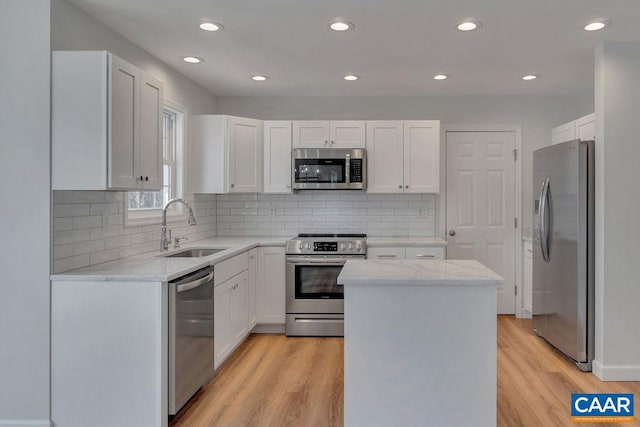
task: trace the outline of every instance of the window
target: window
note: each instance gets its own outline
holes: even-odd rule
[[[133,225],[157,223],[161,217],[162,209],[166,202],[172,198],[181,196],[182,190],[182,166],[181,168],[183,131],[184,125],[184,114],[177,108],[165,104],[163,112],[162,132],[163,152],[163,186],[161,191],[140,191],[127,193],[125,225]],[[170,210],[170,215],[174,216],[182,214],[181,210],[177,207]]]

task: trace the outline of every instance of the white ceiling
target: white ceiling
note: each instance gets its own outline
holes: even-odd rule
[[[276,95],[280,96],[323,95],[458,95],[572,94],[593,90],[593,48],[604,41],[640,41],[640,1],[636,0],[181,0],[70,0],[75,4],[119,33],[218,95]],[[612,27],[598,32],[586,32],[581,28],[592,18],[606,18],[612,22]],[[355,23],[355,31],[337,33],[327,29],[327,24],[339,17]],[[482,21],[481,30],[465,33],[456,30],[457,22],[469,16]],[[225,29],[216,33],[204,32],[197,27],[206,18],[221,23]],[[185,54],[205,58],[205,64],[188,65],[179,58]],[[249,79],[254,73],[271,76],[266,83],[256,83]],[[540,74],[539,80],[524,83],[519,77],[529,73]],[[350,72],[362,77],[356,82],[346,82],[341,77]],[[432,75],[443,72],[451,76],[447,81],[433,81]]]

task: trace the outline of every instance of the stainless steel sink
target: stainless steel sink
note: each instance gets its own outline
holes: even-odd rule
[[[220,248],[216,249],[208,248],[189,248],[191,249],[186,249],[166,255],[164,257],[202,257],[212,255],[220,252],[226,250],[226,248]]]

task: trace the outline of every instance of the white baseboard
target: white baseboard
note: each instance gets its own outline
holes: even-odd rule
[[[594,360],[592,363],[592,373],[602,381],[640,381],[640,365],[621,365],[605,366],[600,361]]]
[[[5,427],[51,427],[52,425],[51,420],[46,419],[18,420],[4,419],[0,419],[0,426]]]

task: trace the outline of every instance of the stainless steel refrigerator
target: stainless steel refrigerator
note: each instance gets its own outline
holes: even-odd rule
[[[590,371],[594,353],[594,188],[594,142],[575,140],[536,150],[533,155],[534,212],[533,219],[533,327],[537,334],[574,361],[581,370]]]

